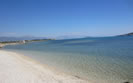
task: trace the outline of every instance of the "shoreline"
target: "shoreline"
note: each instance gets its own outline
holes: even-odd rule
[[[12,45],[23,44],[35,42],[38,42],[51,40],[56,40],[54,39],[35,39],[31,40],[25,40],[13,41],[0,41],[0,48],[1,48],[8,45]]]
[[[81,78],[77,76],[68,75],[62,72],[55,71],[54,69],[49,68],[49,67],[39,63],[39,62],[36,61],[31,58],[28,57],[17,53],[3,50],[0,50],[0,66],[1,64],[0,69],[0,83],[91,83],[89,82],[88,81]]]
[[[0,48],[2,48],[8,45],[14,45],[23,44],[25,43],[1,43],[0,41]]]

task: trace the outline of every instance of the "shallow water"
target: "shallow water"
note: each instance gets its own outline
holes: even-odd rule
[[[82,38],[78,39],[60,40],[53,40],[42,42],[37,42],[21,45],[7,46],[3,49],[10,50],[17,52],[22,53],[26,56],[32,57],[33,58],[41,62],[42,63],[47,64],[69,74],[70,74],[84,78],[89,80],[95,83],[122,83],[126,81],[130,81],[130,83],[132,83],[133,81],[133,37],[103,37],[99,38]]]

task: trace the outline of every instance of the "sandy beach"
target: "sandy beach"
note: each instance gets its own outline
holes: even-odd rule
[[[81,79],[78,77],[65,74],[60,72],[60,73],[50,69],[51,68],[46,67],[43,65],[42,65],[35,61],[22,55],[12,52],[0,50],[0,83],[89,83],[88,81]]]

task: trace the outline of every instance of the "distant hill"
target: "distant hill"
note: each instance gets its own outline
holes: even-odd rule
[[[83,38],[87,36],[82,35],[62,35],[64,36],[59,36],[55,38],[58,39],[72,39]]]
[[[117,36],[133,36],[133,32],[129,33],[120,35]]]
[[[23,37],[0,37],[0,41],[14,41],[27,40],[40,39],[46,39],[48,38],[40,37],[32,37],[27,36]]]

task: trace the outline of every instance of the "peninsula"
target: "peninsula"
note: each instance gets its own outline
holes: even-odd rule
[[[1,48],[7,45],[11,45],[22,44],[34,42],[45,41],[52,40],[54,39],[34,39],[32,40],[25,40],[13,41],[0,41],[0,48]]]
[[[118,36],[133,36],[133,32],[129,33],[120,35]]]

